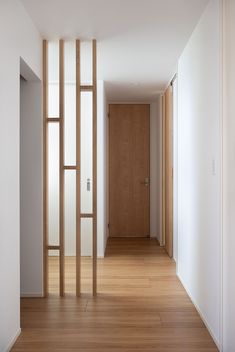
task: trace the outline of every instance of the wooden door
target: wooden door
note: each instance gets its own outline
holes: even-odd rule
[[[148,237],[150,224],[150,196],[149,192],[150,174],[150,106],[145,104],[111,104],[109,107],[109,227],[109,232],[111,237]]]
[[[164,213],[163,211],[165,217],[164,221],[165,235],[165,248],[169,256],[172,257],[173,255],[173,97],[172,86],[169,86],[165,93],[165,106],[164,137],[164,154],[165,152],[164,168],[165,188],[164,193],[165,197],[164,202]]]

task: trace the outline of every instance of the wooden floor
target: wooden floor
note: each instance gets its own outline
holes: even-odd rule
[[[97,298],[93,299],[89,293],[84,293],[80,298],[75,298],[73,293],[75,287],[74,258],[67,258],[67,279],[68,293],[65,298],[58,298],[56,291],[57,275],[56,258],[51,258],[51,285],[50,290],[54,293],[47,299],[22,299],[22,316],[21,321],[22,333],[11,351],[35,352],[42,351],[60,352],[64,351],[99,352],[157,352],[187,352],[218,351],[208,332],[181,284],[175,274],[175,263],[169,259],[162,248],[158,246],[155,240],[143,239],[119,239],[111,238],[108,243],[106,259],[100,259],[98,264],[99,292]],[[86,257],[83,261],[83,289],[88,292],[90,288],[89,281],[91,263]]]

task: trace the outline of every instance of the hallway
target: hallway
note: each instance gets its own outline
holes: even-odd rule
[[[132,352],[136,351],[147,352],[187,352],[218,351],[213,341],[185,291],[175,274],[175,264],[165,253],[164,249],[160,247],[154,239],[121,239],[110,238],[107,245],[106,258],[98,260],[98,295],[94,300],[90,294],[84,293],[79,299],[69,292],[64,299],[53,293],[48,299],[33,298],[29,299],[22,299],[21,307],[22,333],[11,351],[37,352],[44,351],[120,352]],[[70,271],[71,291],[75,278],[75,273]],[[67,264],[73,262],[73,258],[67,258]],[[53,265],[53,258],[51,258],[51,265]],[[84,259],[87,265],[88,259]],[[90,275],[88,270],[86,275]]]

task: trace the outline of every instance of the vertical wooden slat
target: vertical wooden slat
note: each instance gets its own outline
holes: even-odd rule
[[[60,232],[59,236],[60,244],[60,296],[64,296],[64,44],[63,40],[60,40],[59,45],[59,103],[60,125],[60,182],[60,203],[59,207],[60,211]]]
[[[81,219],[80,184],[80,175],[81,171],[80,162],[80,99],[81,101],[80,82],[80,41],[76,39],[76,295],[79,296],[81,292],[81,232]]]
[[[173,255],[173,143],[173,113],[172,115],[173,109],[173,97],[172,86],[170,85],[167,89],[165,93],[165,248],[169,256],[172,257]]]
[[[93,267],[92,265],[93,271],[93,295],[95,296],[97,293],[97,70],[97,59],[96,40],[93,40],[92,44],[92,48],[93,74]]]
[[[163,95],[162,98],[162,245],[165,245],[165,95]]]
[[[47,185],[47,152],[47,127],[48,129],[47,122],[48,100],[47,94],[48,96],[48,87],[47,89],[48,81],[48,72],[47,63],[48,59],[47,50],[47,41],[43,39],[43,291],[44,297],[48,297],[48,248],[47,250],[48,244],[48,199],[47,192],[48,194]]]

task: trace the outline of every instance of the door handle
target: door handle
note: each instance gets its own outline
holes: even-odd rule
[[[91,183],[90,178],[87,178],[87,191],[90,191],[91,187]]]
[[[149,177],[146,177],[144,181],[140,182],[142,184],[146,186],[144,187],[148,187],[150,183],[150,181]]]

